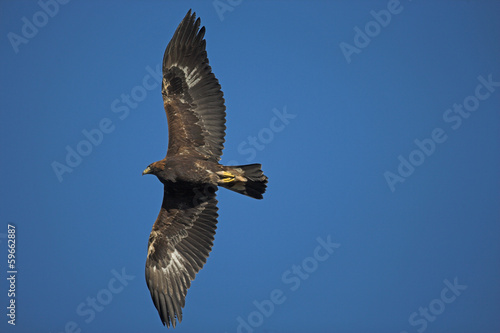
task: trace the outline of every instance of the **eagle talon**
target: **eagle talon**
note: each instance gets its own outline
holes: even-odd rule
[[[230,183],[235,181],[235,178],[236,176],[229,172],[225,171],[219,171],[215,173],[220,176],[219,181],[219,183],[223,184],[224,183]]]
[[[229,172],[225,171],[220,171],[216,172],[216,174],[224,178],[234,178],[235,176]]]

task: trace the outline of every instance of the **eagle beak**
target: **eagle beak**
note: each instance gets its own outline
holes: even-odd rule
[[[151,168],[148,166],[142,173],[142,175],[149,174],[151,173]]]

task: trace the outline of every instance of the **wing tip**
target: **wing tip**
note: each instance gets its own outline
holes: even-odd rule
[[[186,14],[183,20],[181,21],[183,22],[187,20],[192,17],[194,19],[196,16],[196,12],[192,11],[192,8],[190,8]]]
[[[159,295],[159,304],[157,305],[157,309],[163,326],[175,328],[178,323],[181,323],[182,319],[182,310],[176,302],[170,296],[165,294],[162,291]]]

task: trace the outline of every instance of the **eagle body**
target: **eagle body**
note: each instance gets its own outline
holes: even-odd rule
[[[176,187],[178,183],[189,183],[199,185],[210,184],[217,186],[218,175],[215,172],[223,171],[223,167],[219,163],[203,160],[194,160],[190,157],[178,156],[173,156],[157,162],[153,163],[149,166],[150,170],[146,171],[145,169],[145,174],[149,173],[157,176],[162,183],[171,187]]]
[[[147,285],[150,291],[153,302],[164,325],[175,327],[177,323],[182,321],[182,310],[187,292],[198,271],[203,267],[211,251],[217,224],[218,213],[216,194],[219,186],[256,199],[262,199],[267,186],[268,178],[263,174],[260,164],[225,166],[219,163],[222,154],[225,132],[225,108],[223,95],[219,82],[211,70],[205,49],[206,43],[204,38],[205,28],[200,26],[200,19],[190,10],[179,25],[165,51],[163,62],[162,94],[168,122],[168,148],[166,156],[161,160],[150,164],[142,174],[155,174],[164,186],[163,202],[149,238],[145,273]]]

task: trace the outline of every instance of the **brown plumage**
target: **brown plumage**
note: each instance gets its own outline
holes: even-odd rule
[[[237,166],[222,166],[219,162],[223,147],[225,132],[225,108],[223,94],[220,86],[209,65],[205,48],[206,42],[204,38],[205,28],[200,28],[200,19],[190,10],[177,28],[165,51],[163,62],[163,77],[162,92],[168,123],[169,140],[167,154],[163,160],[150,164],[142,174],[155,174],[164,185],[164,196],[161,208],[149,238],[148,253],[146,264],[146,281],[154,303],[164,325],[175,327],[177,322],[181,322],[186,293],[197,272],[203,267],[212,248],[218,216],[216,194],[219,185],[234,191],[260,200],[266,189],[267,177],[263,174],[260,164]]]

